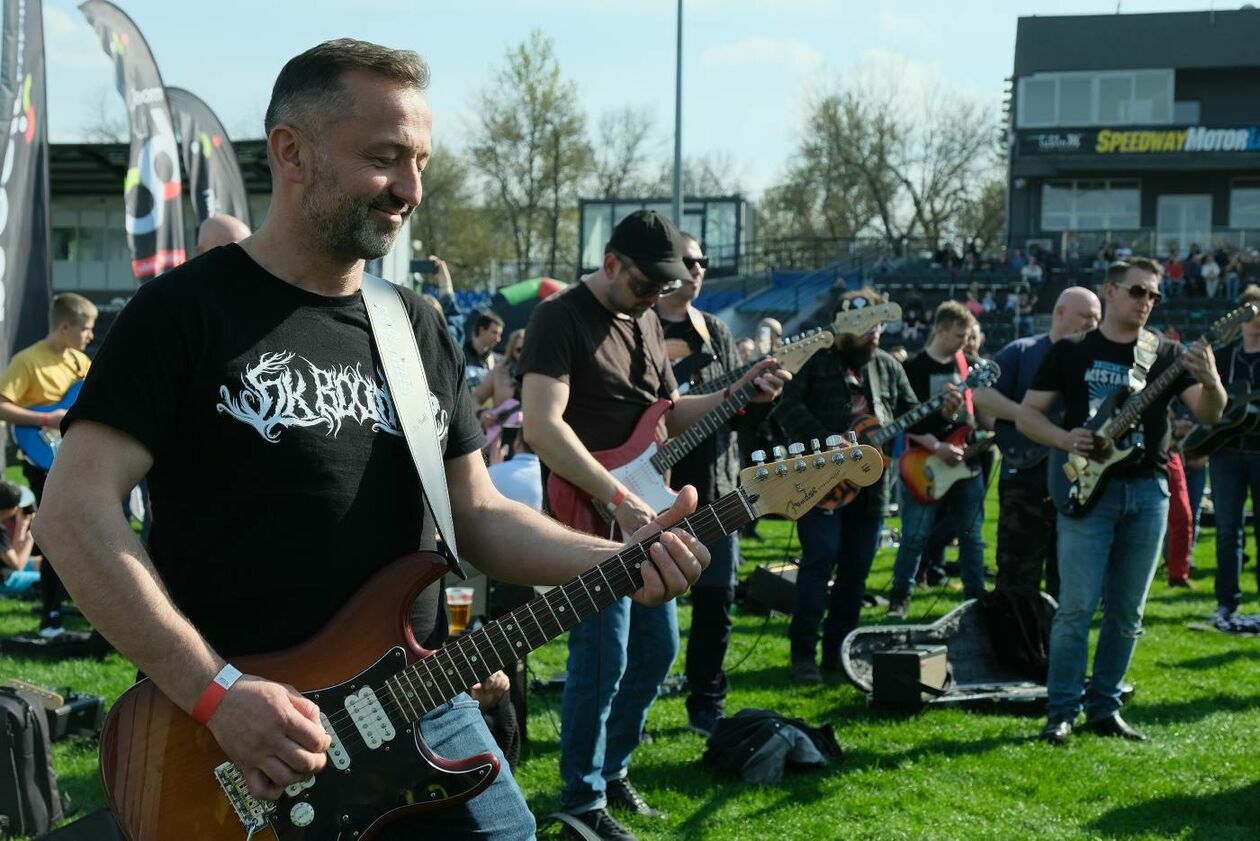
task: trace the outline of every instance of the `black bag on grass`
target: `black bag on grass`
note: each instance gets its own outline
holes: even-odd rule
[[[48,720],[43,706],[35,696],[6,687],[0,687],[0,814],[8,818],[8,831],[15,835],[37,835],[47,832],[53,824],[64,817],[62,802],[51,760]]]
[[[1050,633],[1054,610],[1037,588],[1025,586],[994,589],[979,598],[979,607],[996,655],[1001,664],[1031,680],[1044,684],[1047,680]]]

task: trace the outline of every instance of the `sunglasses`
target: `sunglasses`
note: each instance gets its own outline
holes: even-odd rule
[[[666,282],[657,282],[638,278],[630,269],[634,265],[633,260],[615,251],[613,253],[620,261],[628,274],[630,291],[636,298],[646,298],[664,295],[677,290],[683,285],[683,280],[677,279]]]
[[[688,256],[684,256],[682,260],[684,264],[689,270],[698,266],[706,271],[709,266],[709,259],[707,256],[697,258]]]
[[[1152,306],[1158,306],[1162,299],[1162,293],[1135,285],[1117,285],[1118,288],[1127,290],[1129,297],[1135,300],[1141,300],[1147,297],[1151,298]]]

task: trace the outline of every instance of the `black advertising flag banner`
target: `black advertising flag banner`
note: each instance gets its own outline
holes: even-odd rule
[[[199,224],[215,213],[224,213],[236,217],[248,226],[250,222],[245,186],[238,161],[230,140],[219,119],[203,100],[183,88],[169,87],[166,92],[180,144],[185,173]]]
[[[79,8],[100,36],[103,48],[115,62],[117,88],[123,97],[129,114],[131,136],[129,165],[124,181],[127,235],[132,254],[133,275],[140,280],[147,280],[185,261],[184,235],[182,215],[182,186],[177,142],[163,84],[151,51],[133,21],[113,4],[102,0],[87,0]]]
[[[0,165],[0,353],[6,361],[15,350],[33,343],[47,333],[51,283],[50,252],[48,150],[45,67],[41,1],[37,0],[4,0],[0,53],[0,121],[3,150]]]

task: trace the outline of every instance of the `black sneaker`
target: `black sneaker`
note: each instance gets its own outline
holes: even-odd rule
[[[580,822],[600,838],[606,841],[638,841],[637,837],[613,818],[605,809],[602,808],[571,816],[576,820]],[[573,828],[564,823],[568,837],[586,840]]]
[[[791,662],[791,673],[794,680],[799,683],[808,684],[821,684],[822,680],[818,665],[813,660],[802,660]]]
[[[658,818],[664,817],[664,813],[649,806],[628,778],[606,781],[606,795],[610,805],[638,815],[644,817]]]
[[[886,614],[888,618],[899,619],[905,619],[908,615],[910,603],[910,598],[909,594],[904,594],[892,593],[889,599],[889,606]]]

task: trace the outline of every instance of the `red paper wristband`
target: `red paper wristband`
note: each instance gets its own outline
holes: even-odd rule
[[[611,506],[614,508],[618,507],[627,497],[627,493],[624,487],[619,486],[616,493],[610,502]]]
[[[191,711],[191,715],[194,720],[203,725],[207,724],[229,690],[242,675],[238,669],[230,664],[226,664],[207,686]]]

